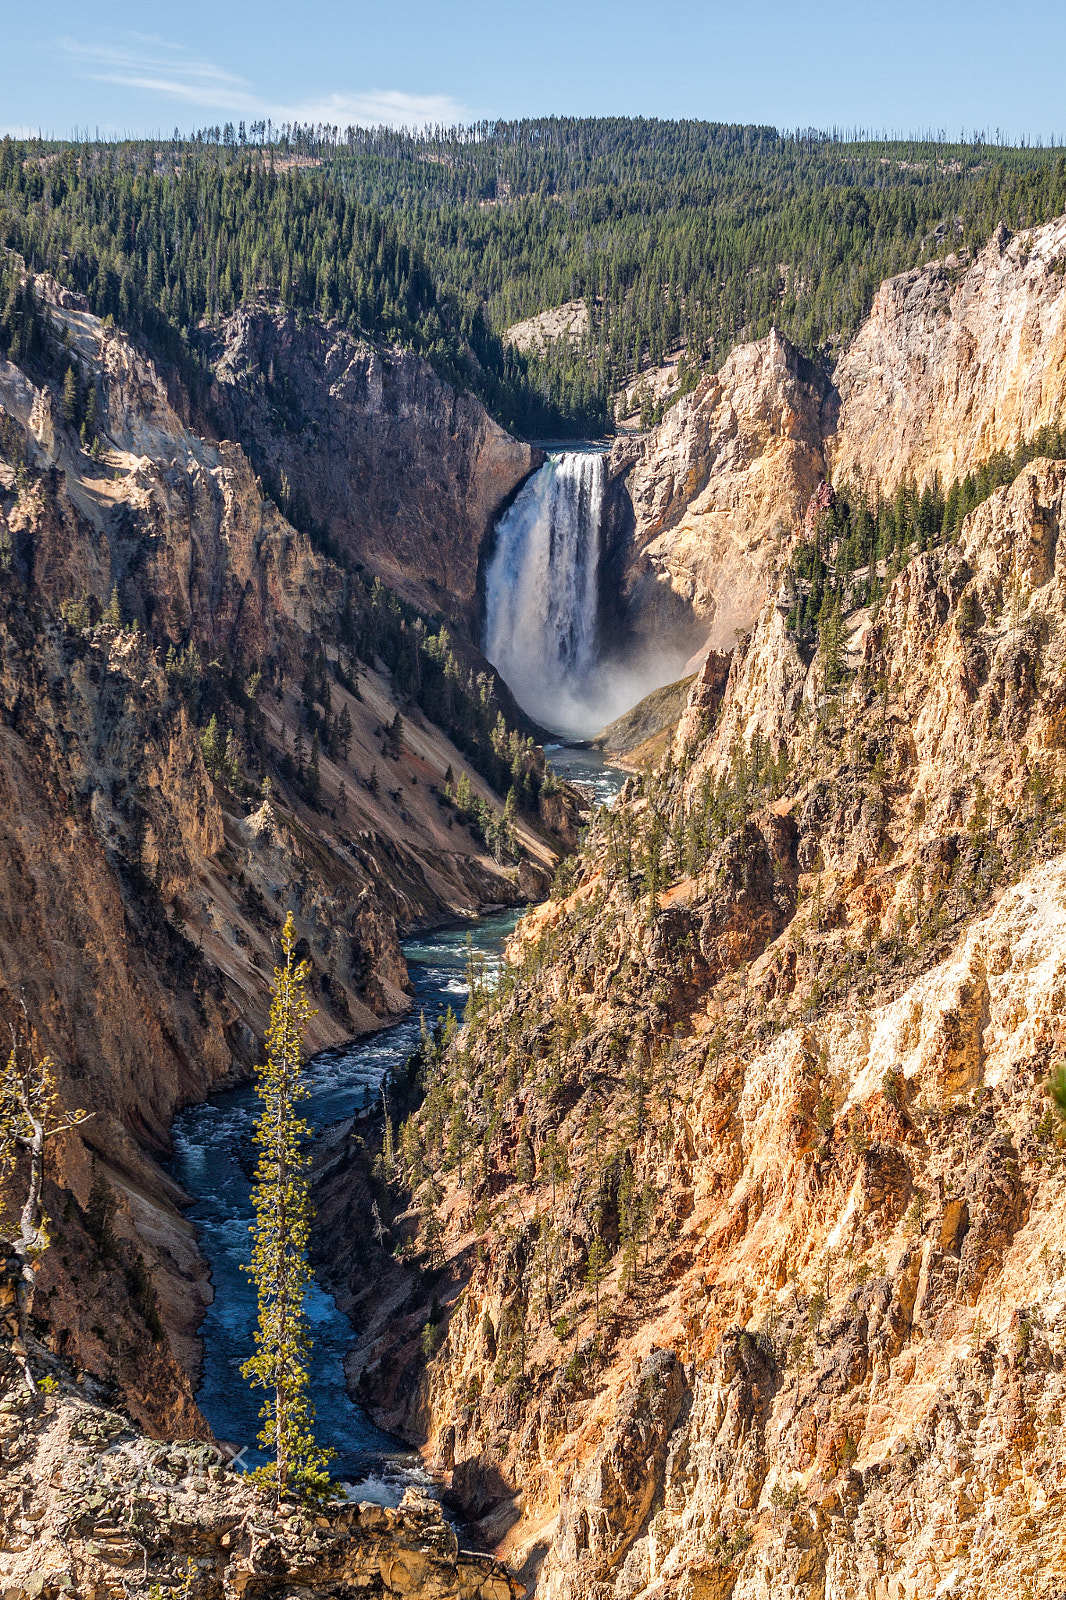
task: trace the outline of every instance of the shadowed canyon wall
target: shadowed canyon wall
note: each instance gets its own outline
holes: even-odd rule
[[[373,346],[335,327],[262,306],[242,308],[224,322],[210,351],[215,380],[208,408],[216,426],[245,445],[255,466],[276,490],[285,480],[292,503],[326,530],[337,548],[365,565],[411,603],[474,627],[479,550],[500,508],[543,457],[538,450],[511,437],[490,418],[478,400],[443,383],[426,361],[402,350]]]

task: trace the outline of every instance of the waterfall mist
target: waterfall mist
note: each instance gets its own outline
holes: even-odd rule
[[[547,729],[574,739],[590,736],[649,692],[677,675],[676,652],[631,661],[606,659],[599,623],[601,526],[606,476],[604,454],[573,452],[552,457],[524,486],[498,524],[495,550],[486,574],[485,654],[507,683],[521,706]]]

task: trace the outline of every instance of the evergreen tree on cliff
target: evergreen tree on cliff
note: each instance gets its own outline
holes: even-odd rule
[[[329,1492],[328,1452],[318,1447],[313,1436],[314,1410],[308,1395],[311,1344],[305,1304],[311,1273],[308,1258],[310,1225],[308,1125],[297,1109],[308,1092],[302,1076],[302,1045],[305,1026],[313,1014],[305,993],[309,964],[296,958],[296,929],[290,912],[282,933],[282,964],[275,968],[265,1064],[255,1069],[262,1108],[253,1133],[259,1153],[252,1199],[257,1219],[251,1229],[254,1241],[250,1271],[258,1290],[258,1324],[255,1335],[256,1354],[242,1365],[242,1374],[267,1392],[260,1414],[264,1424],[258,1439],[275,1460],[256,1475],[279,1496],[292,1489],[315,1497]]]
[[[38,1055],[32,1036],[29,1044],[13,1034],[11,1051],[0,1073],[0,1187],[6,1188],[22,1162],[26,1168],[26,1181],[17,1234],[12,1237],[12,1249],[21,1266],[17,1292],[18,1339],[14,1350],[29,1391],[37,1392],[27,1355],[28,1314],[39,1260],[50,1241],[42,1204],[45,1143],[89,1119],[92,1113],[80,1109],[68,1115],[62,1108],[52,1058]]]

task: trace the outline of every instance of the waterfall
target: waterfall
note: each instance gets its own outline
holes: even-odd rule
[[[581,735],[596,731],[602,722],[596,683],[598,659],[598,593],[601,515],[605,481],[605,455],[586,452],[555,455],[527,482],[498,524],[496,549],[487,572],[485,652],[527,712],[552,731]]]

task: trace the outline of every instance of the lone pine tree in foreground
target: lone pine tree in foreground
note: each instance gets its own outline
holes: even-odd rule
[[[304,990],[310,965],[296,959],[296,929],[290,912],[282,933],[283,964],[275,968],[265,1064],[255,1069],[262,1108],[253,1133],[259,1152],[252,1198],[256,1217],[251,1229],[254,1241],[250,1271],[258,1292],[258,1324],[255,1334],[256,1354],[242,1366],[242,1374],[267,1392],[260,1415],[264,1423],[258,1441],[275,1457],[272,1464],[258,1470],[256,1476],[279,1496],[290,1489],[318,1497],[329,1492],[328,1462],[333,1452],[318,1448],[313,1435],[314,1409],[308,1395],[311,1344],[305,1305],[311,1274],[308,1258],[310,1225],[308,1125],[296,1108],[308,1092],[302,1077],[302,1047],[304,1028],[313,1014]]]

